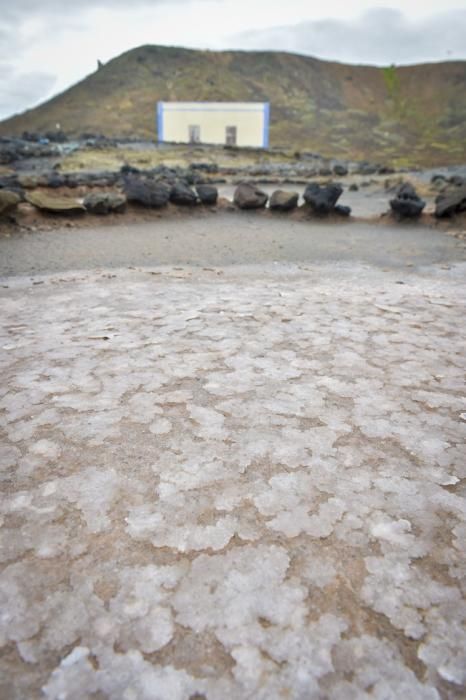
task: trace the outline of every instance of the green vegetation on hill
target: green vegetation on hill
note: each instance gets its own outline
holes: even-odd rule
[[[384,78],[387,89],[388,94],[391,98],[395,96],[399,89],[399,84],[396,66],[392,65],[381,69]]]
[[[451,62],[404,67],[379,68],[326,62],[309,57],[278,52],[202,51],[156,46],[143,46],[127,52],[112,60],[76,85],[40,106],[0,123],[0,135],[18,135],[25,131],[50,131],[58,122],[69,135],[91,132],[120,137],[156,138],[155,109],[157,100],[269,101],[271,105],[270,146],[315,151],[330,157],[378,160],[386,163],[430,165],[466,162],[466,62]]]

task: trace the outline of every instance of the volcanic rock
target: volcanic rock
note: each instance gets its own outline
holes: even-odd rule
[[[343,189],[340,185],[332,184],[322,186],[317,183],[310,183],[306,188],[303,196],[306,203],[309,204],[314,211],[319,214],[328,214],[333,211],[337,202],[343,191]]]
[[[47,178],[47,187],[56,189],[62,187],[66,184],[65,177],[62,175],[54,171],[52,171]]]
[[[450,190],[443,194],[439,195],[436,199],[436,203],[435,216],[439,218],[451,216],[461,212],[466,211],[466,185]]]
[[[65,174],[65,185],[72,188],[80,186],[111,187],[117,183],[119,179],[119,173],[110,171],[96,171],[92,172],[84,171],[78,171]]]
[[[52,143],[56,143],[60,144],[67,143],[68,139],[67,135],[61,130],[59,129],[54,131],[49,131],[44,134],[45,138]]]
[[[334,209],[335,214],[346,217],[350,216],[351,212],[351,208],[349,206],[341,205],[336,205]]]
[[[366,162],[361,162],[363,163],[360,163],[358,168],[356,172],[359,174],[367,176],[368,175],[376,174],[378,169],[378,166],[374,164]]]
[[[21,187],[27,189],[34,189],[39,186],[40,182],[39,177],[35,175],[25,174],[19,174],[18,177],[18,182]]]
[[[125,176],[130,175],[135,175],[140,174],[140,170],[137,168],[128,164],[124,164],[120,169],[121,174]]]
[[[202,185],[196,185],[196,191],[198,196],[202,204],[209,205],[216,205],[218,197],[218,192],[217,188],[211,185],[204,184]]]
[[[8,190],[0,189],[0,216],[11,211],[17,206],[20,201],[20,196],[16,193]]]
[[[25,158],[58,157],[60,153],[57,147],[49,144],[33,143],[28,141],[24,141],[20,139],[2,139],[0,142],[0,164],[7,164]]]
[[[390,175],[395,173],[396,172],[394,168],[390,166],[385,165],[381,165],[383,166],[378,167],[377,172],[378,175]]]
[[[394,199],[390,200],[390,206],[393,212],[400,218],[416,218],[420,216],[427,203],[419,197],[414,187],[409,183],[405,183],[400,186]]]
[[[3,189],[15,192],[21,196],[23,195],[22,187],[16,174],[0,176],[0,189]]]
[[[439,192],[439,193],[443,193],[447,189],[448,185],[448,178],[443,175],[436,175],[438,174],[432,176],[431,181],[431,188]]]
[[[333,173],[338,176],[344,176],[348,175],[348,167],[342,164],[335,164],[333,168]]]
[[[136,202],[147,207],[155,208],[164,207],[168,202],[170,197],[171,187],[162,182],[155,182],[150,180],[146,180],[138,177],[129,177],[124,179],[124,191],[128,201]]]
[[[88,212],[99,215],[106,215],[113,212],[118,213],[124,212],[126,208],[126,198],[124,195],[113,193],[91,193],[86,196],[83,203]]]
[[[8,143],[6,144],[0,144],[0,165],[6,165],[11,163],[15,161],[17,157],[16,148],[12,145]]]
[[[197,198],[196,193],[186,184],[182,182],[177,182],[172,186],[170,194],[170,201],[177,205],[188,206],[192,206],[196,204]]]
[[[282,190],[275,190],[271,196],[269,205],[271,209],[283,211],[288,211],[292,209],[296,208],[299,198],[299,194],[295,192],[290,192]]]
[[[453,175],[449,178],[450,185],[451,184],[459,187],[465,185],[466,185],[466,180],[463,176],[457,174]]]
[[[240,183],[234,193],[234,203],[241,209],[256,209],[265,207],[269,196],[252,183]]]
[[[198,162],[194,162],[189,166],[194,170],[203,171],[203,172],[212,174],[218,172],[218,165],[215,163]]]
[[[85,207],[81,203],[74,199],[61,196],[52,196],[41,192],[33,191],[26,193],[25,197],[27,201],[42,210],[50,212],[71,214],[85,211]]]

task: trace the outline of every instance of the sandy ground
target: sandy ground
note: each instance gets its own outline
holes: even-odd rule
[[[424,700],[464,698],[466,690],[466,542],[465,245],[421,226],[406,229],[292,224],[262,227],[257,219],[242,217],[243,227],[185,228],[178,221],[129,228],[47,232],[2,239],[1,336],[0,420],[3,437],[0,464],[3,497],[0,502],[0,697],[7,699],[224,700],[404,698]]]

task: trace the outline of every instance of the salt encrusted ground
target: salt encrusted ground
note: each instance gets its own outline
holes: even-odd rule
[[[4,492],[1,508],[0,638],[2,643],[0,697],[5,698],[177,700],[182,698],[255,699],[461,698],[466,691],[466,632],[465,287],[462,267],[403,275],[369,268],[325,266],[304,269],[276,266],[238,270],[164,270],[79,274],[11,282],[1,293],[1,422],[5,439],[0,461]]]

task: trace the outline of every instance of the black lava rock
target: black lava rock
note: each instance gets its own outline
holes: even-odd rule
[[[390,200],[390,206],[392,210],[398,218],[416,218],[420,216],[427,203],[419,197],[414,188],[410,183],[405,183],[400,186],[394,199]]]
[[[124,191],[128,201],[135,202],[147,207],[156,208],[165,206],[169,201],[171,190],[170,186],[162,182],[156,182],[135,177],[125,178],[124,185]]]
[[[341,164],[335,164],[333,168],[333,173],[338,176],[344,176],[348,175],[348,169],[345,165]]]
[[[170,201],[177,205],[188,206],[192,206],[196,204],[197,198],[196,193],[186,184],[182,182],[178,182],[173,185],[171,189],[170,196]]]
[[[350,216],[351,212],[351,208],[349,206],[341,205],[336,205],[334,209],[335,213],[341,216],[346,217]]]
[[[314,211],[319,214],[328,214],[333,211],[337,202],[343,191],[342,186],[335,184],[331,184],[322,186],[317,183],[310,183],[306,188],[303,196],[306,203],[309,204]]]
[[[52,171],[47,177],[47,185],[45,186],[55,189],[62,187],[66,184],[65,177],[56,172]]]
[[[211,185],[203,184],[196,186],[196,191],[199,198],[202,204],[209,205],[215,205],[217,201],[218,197],[218,192],[217,188]]]
[[[140,173],[140,170],[136,167],[125,164],[120,169],[120,173],[125,176],[127,175],[131,175],[131,174],[135,175]]]

